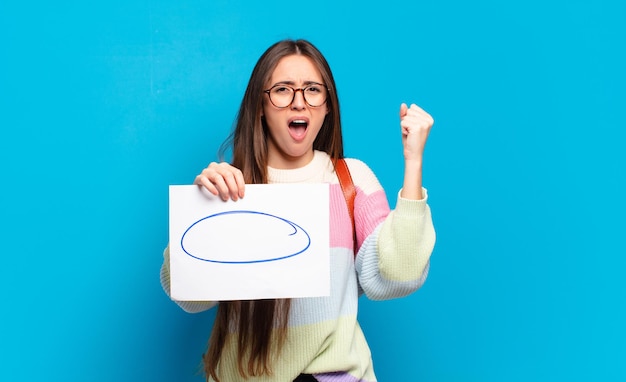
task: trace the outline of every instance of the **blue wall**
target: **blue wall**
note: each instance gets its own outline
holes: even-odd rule
[[[215,314],[185,315],[163,294],[157,277],[167,239],[167,185],[191,183],[196,173],[214,158],[218,146],[228,133],[254,62],[269,44],[286,37],[304,37],[315,43],[326,55],[334,71],[342,101],[347,155],[363,159],[376,171],[393,204],[403,171],[398,125],[399,102],[417,102],[437,120],[428,144],[425,176],[438,235],[429,280],[420,292],[401,300],[374,303],[363,299],[359,316],[370,341],[380,380],[456,381],[626,380],[626,290],[623,279],[626,257],[623,190],[626,93],[626,4],[622,1],[388,1],[372,7],[362,2],[283,2],[159,1],[128,0],[121,2],[0,2],[0,145],[2,208],[2,312],[0,380],[111,381],[201,381],[196,372]]]

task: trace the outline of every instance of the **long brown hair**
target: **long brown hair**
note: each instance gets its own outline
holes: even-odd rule
[[[258,184],[267,183],[267,144],[268,132],[261,117],[264,99],[263,91],[268,86],[272,74],[281,58],[292,55],[302,55],[310,59],[320,72],[324,83],[328,88],[327,106],[328,112],[313,145],[313,149],[326,152],[334,160],[343,157],[343,146],[338,96],[331,70],[326,60],[319,50],[306,40],[284,40],[276,43],[265,51],[254,67],[238,113],[234,130],[219,150],[221,156],[228,147],[232,147],[232,165],[240,169],[247,184]],[[218,309],[207,352],[203,355],[204,369],[207,378],[211,377],[218,382],[218,366],[227,337],[232,331],[236,331],[238,370],[242,377],[272,374],[271,364],[275,355],[279,353],[286,338],[291,299],[272,299],[249,301],[224,301],[219,303]],[[272,348],[273,342],[276,348]]]

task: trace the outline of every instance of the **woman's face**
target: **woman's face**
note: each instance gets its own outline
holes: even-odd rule
[[[265,89],[273,88],[270,94],[264,93],[263,112],[269,133],[268,148],[268,165],[275,168],[286,169],[303,167],[313,159],[313,143],[320,130],[328,110],[326,101],[317,105],[315,101],[319,99],[324,99],[327,91],[320,72],[310,59],[301,55],[290,55],[281,59],[274,70]],[[304,91],[295,91],[293,101],[286,106],[281,108],[274,105],[282,106],[289,101],[291,92],[289,88],[296,89],[305,88],[311,86]],[[305,102],[305,92],[309,103]]]

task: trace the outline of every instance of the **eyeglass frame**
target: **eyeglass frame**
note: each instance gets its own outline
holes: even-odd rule
[[[282,109],[286,108],[293,104],[297,92],[300,91],[302,92],[303,99],[308,106],[313,107],[320,107],[327,101],[330,90],[327,86],[321,83],[312,82],[301,88],[296,88],[292,86],[286,84],[278,83],[270,87],[270,88],[262,91],[268,95],[268,97],[273,106],[277,108]],[[271,90],[279,86],[289,88],[293,90],[292,100],[285,106],[278,106],[272,101],[271,94]],[[326,89],[326,95],[324,100],[321,104],[314,106],[309,103],[305,95],[305,89],[315,85],[321,86]]]

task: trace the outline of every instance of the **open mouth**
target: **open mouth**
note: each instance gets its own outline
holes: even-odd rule
[[[308,125],[308,121],[307,121],[303,119],[296,119],[294,120],[289,122],[289,129],[290,133],[294,139],[299,139],[303,138],[306,133],[306,132]]]

